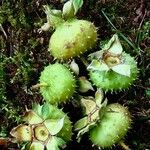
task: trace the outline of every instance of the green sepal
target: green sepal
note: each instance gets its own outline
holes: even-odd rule
[[[83,0],[71,0],[73,1],[74,11],[75,9],[74,16],[76,14],[78,10],[82,7],[83,3]]]
[[[79,77],[79,91],[83,93],[84,93],[90,90],[94,90],[92,86],[91,82],[90,82],[85,78],[87,77],[81,76],[83,77]]]
[[[77,138],[77,142],[80,142],[81,138],[84,133],[86,133],[95,126],[96,126],[96,122],[91,122],[91,123],[86,125],[85,127],[78,131],[77,137],[75,138]]]
[[[63,118],[59,119],[49,119],[44,121],[44,125],[46,126],[48,130],[51,135],[55,135],[60,132],[60,131],[63,127],[64,126],[64,122],[65,116]]]
[[[87,68],[88,70],[97,71],[108,71],[111,69],[107,66],[108,65],[104,63],[94,59],[91,63]]]
[[[13,128],[10,133],[12,137],[13,135],[14,139],[15,137],[14,142],[21,141],[31,141],[32,139],[32,131],[31,127],[23,124],[22,124],[18,125],[18,126]]]
[[[104,51],[102,50],[98,51],[97,51],[88,55],[89,60],[97,59],[96,60],[102,59]]]
[[[62,12],[59,10],[51,9],[49,5],[45,5],[43,6],[45,11],[45,12],[47,16],[47,22],[43,27],[42,25],[41,30],[44,30],[44,26],[46,26],[47,30],[46,28],[47,31],[50,27],[54,29],[64,22],[63,18],[62,17]]]
[[[44,120],[48,119],[51,112],[50,111],[49,104],[47,103],[45,103],[42,107],[41,113],[43,114],[41,114]]]
[[[72,0],[68,1],[64,4],[63,9],[63,14],[62,12],[63,18],[67,19],[72,18],[74,17],[74,13],[75,11],[73,5]]]
[[[83,0],[70,0],[66,2],[63,7],[63,14],[62,14],[65,19],[73,18],[81,7],[82,7],[83,3]]]
[[[112,70],[119,74],[130,77],[131,72],[130,69],[131,71],[130,67],[131,69],[130,65],[123,64],[119,64],[111,68]]]
[[[32,142],[30,147],[29,150],[44,150],[44,144],[43,144],[39,142]]]
[[[65,148],[64,147],[66,146],[66,142],[62,139],[58,137],[53,137],[55,136],[51,137],[46,146],[46,149],[49,150],[60,150],[59,147]]]
[[[42,118],[42,105],[35,103],[33,103],[32,108],[32,110]]]
[[[117,34],[114,34],[113,36],[109,41],[104,47],[104,50],[108,50],[109,52],[113,54],[120,55],[121,54],[123,50],[122,46],[120,42]]]
[[[101,107],[103,98],[104,98],[104,95],[102,89],[97,89],[96,93],[95,94],[95,98],[96,106],[97,104],[100,108]]]
[[[74,126],[74,130],[76,131],[80,130],[85,127],[88,123],[88,117],[87,116],[77,121]]]

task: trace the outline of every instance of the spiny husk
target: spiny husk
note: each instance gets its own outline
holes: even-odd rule
[[[112,147],[112,146],[120,141],[126,134],[128,130],[131,126],[131,117],[129,112],[126,108],[121,105],[117,103],[116,103],[108,105],[105,109],[105,112],[102,117],[98,125],[92,129],[91,128],[90,134],[90,138],[94,145],[96,145],[102,148]]]
[[[137,78],[138,74],[138,70],[136,61],[128,54],[124,53],[122,53],[122,60],[124,60],[123,64],[131,66],[130,67],[130,76],[127,76],[119,74],[118,73],[113,71],[114,70],[102,71],[90,71],[90,78],[93,83],[98,87],[103,89],[107,91],[117,91],[121,90],[126,89],[132,85]],[[121,67],[120,69],[122,69]]]
[[[53,64],[52,64],[44,68],[43,72],[41,73],[40,80],[40,84],[45,83],[48,85],[46,86],[42,86],[40,87],[40,91],[42,95],[46,101],[52,104],[56,104],[56,105],[60,103],[68,101],[72,96],[75,90],[76,82],[74,77],[67,67],[61,64],[57,63]]]
[[[96,28],[91,22],[84,20],[71,19],[62,24],[58,27],[57,27],[55,32],[52,35],[50,39],[49,46],[49,50],[50,52],[55,58],[64,60],[69,59],[73,57],[78,56],[82,54],[94,46],[97,40],[97,32]]]

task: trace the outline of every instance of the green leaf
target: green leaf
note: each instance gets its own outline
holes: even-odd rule
[[[73,0],[73,5],[75,10],[74,15],[76,14],[78,10],[82,7],[83,3],[83,0]]]
[[[117,65],[111,68],[112,70],[119,74],[130,77],[131,72],[130,69],[130,65],[120,64],[118,65]]]
[[[88,117],[87,116],[77,121],[74,126],[75,131],[80,130],[85,127],[88,123]]]
[[[104,50],[108,50],[109,52],[117,55],[122,53],[123,49],[121,43],[120,42],[117,34],[113,35],[113,36],[109,41],[104,47]]]
[[[88,70],[97,71],[107,71],[111,69],[104,63],[100,62],[96,60],[93,60],[89,66],[87,68]]]
[[[60,132],[60,131],[63,127],[64,126],[64,122],[65,116],[61,119],[56,119],[58,120],[54,119],[49,119],[44,121],[44,123],[51,135],[55,135]]]

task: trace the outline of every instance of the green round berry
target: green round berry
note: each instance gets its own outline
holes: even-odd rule
[[[97,126],[92,129],[91,128],[90,134],[90,138],[94,145],[96,145],[102,148],[112,147],[112,146],[120,141],[126,134],[131,125],[131,117],[127,109],[121,105],[117,103],[113,104],[111,104],[107,106],[105,111],[101,119],[101,120]]]
[[[56,28],[56,30],[53,34],[50,39],[49,45],[49,49],[51,53],[55,58],[60,59],[68,59],[77,56],[81,55],[89,49],[93,47],[96,42],[97,38],[97,34],[96,27],[90,22],[85,20],[81,20],[73,19],[68,21],[67,21]]]
[[[74,77],[70,71],[67,67],[61,64],[57,63],[56,64],[52,64],[46,67],[45,68],[41,74],[40,79],[40,91],[45,100],[52,104],[57,104],[63,102],[65,102],[71,98],[75,90],[76,82]]]
[[[123,64],[131,66],[130,67],[130,76],[128,76],[122,75],[112,70],[106,71],[90,71],[90,78],[93,83],[99,88],[101,88],[107,91],[108,90],[114,91],[119,90],[126,89],[131,85],[132,85],[135,79],[137,78],[138,74],[138,70],[136,62],[129,54],[123,53],[122,52],[122,56]],[[110,65],[112,66],[114,62],[113,60]],[[120,70],[122,69],[120,65]]]

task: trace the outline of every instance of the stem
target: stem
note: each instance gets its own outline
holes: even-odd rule
[[[80,59],[85,66],[88,67],[88,65],[89,65],[87,60],[85,58],[81,56]]]
[[[7,35],[3,27],[2,26],[1,22],[0,24],[0,29],[4,34],[4,35],[6,38],[7,40]]]
[[[129,145],[127,145],[122,141],[119,142],[119,143],[121,147],[125,150],[132,150],[127,146]]]
[[[42,87],[48,87],[48,84],[43,82],[44,83],[39,83],[35,85],[32,86],[32,89],[36,89]]]
[[[47,16],[47,23],[49,23],[50,27],[53,27],[51,28],[56,29],[59,25],[63,23],[64,21],[62,17],[61,11],[57,10],[52,10],[49,5],[44,5],[45,12]]]

